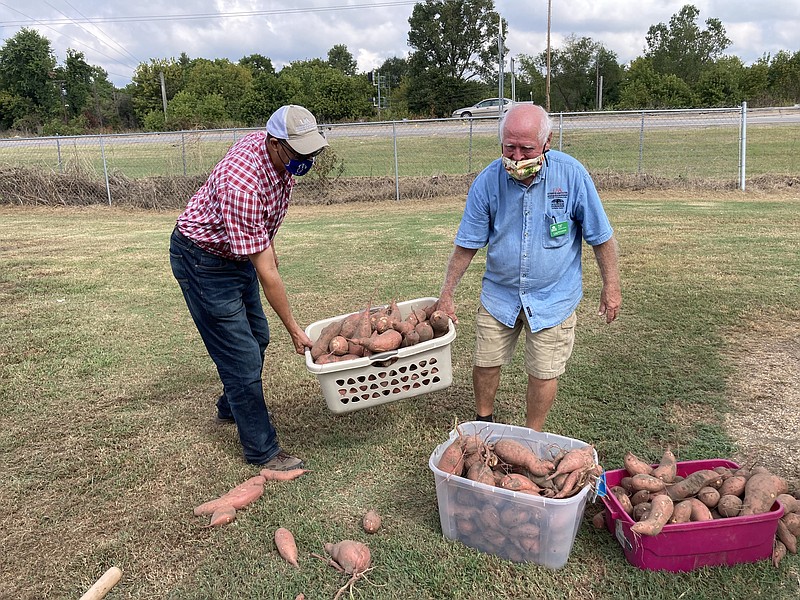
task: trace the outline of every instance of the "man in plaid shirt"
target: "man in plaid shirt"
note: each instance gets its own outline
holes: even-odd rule
[[[170,260],[173,273],[180,286],[190,313],[223,383],[223,392],[217,402],[217,421],[236,423],[246,462],[277,470],[286,470],[303,467],[303,461],[286,453],[280,446],[265,403],[261,379],[266,348],[270,339],[269,326],[261,304],[259,282],[267,300],[290,335],[297,353],[302,355],[312,342],[294,318],[277,265],[274,238],[286,214],[295,176],[304,175],[313,165],[314,159],[328,144],[318,130],[316,120],[308,110],[296,105],[286,105],[274,112],[268,121],[266,130],[249,134],[233,145],[180,215],[170,241]]]

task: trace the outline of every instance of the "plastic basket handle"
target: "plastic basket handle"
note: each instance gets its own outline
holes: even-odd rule
[[[385,361],[394,357],[398,354],[398,350],[392,350],[372,355],[368,357],[371,362]]]

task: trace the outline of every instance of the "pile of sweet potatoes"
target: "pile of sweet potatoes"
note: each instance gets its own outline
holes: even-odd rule
[[[545,456],[541,456],[522,442],[510,438],[484,439],[480,434],[468,435],[460,434],[443,451],[436,466],[449,477],[463,478],[489,486],[549,499],[565,499],[576,495],[586,486],[592,484],[603,471],[595,461],[594,447],[590,445],[569,450],[553,447],[545,450]],[[447,509],[462,542],[517,562],[522,562],[538,555],[542,547],[540,537],[546,533],[549,537],[547,545],[571,544],[573,532],[571,523],[552,523],[553,514],[542,507],[526,505],[510,496],[475,493],[475,488],[458,486]],[[563,540],[552,539],[563,534]]]
[[[790,494],[786,480],[762,467],[732,469],[724,466],[699,470],[681,478],[676,473],[676,458],[668,448],[658,465],[651,465],[628,452],[623,461],[627,476],[609,490],[616,498],[623,509],[635,522],[630,531],[643,535],[658,535],[667,524],[697,522],[768,513],[777,500],[783,507],[784,513],[778,523],[773,556],[773,561],[776,566],[787,552],[796,553],[798,536],[800,532],[800,501]],[[605,521],[602,511],[596,518],[595,525],[601,528]]]
[[[316,364],[325,364],[355,359],[414,345],[442,336],[448,332],[451,320],[443,311],[434,310],[435,304],[411,310],[407,316],[402,315],[395,300],[386,306],[377,308],[366,307],[362,310],[331,322],[323,328],[310,350],[312,361]]]

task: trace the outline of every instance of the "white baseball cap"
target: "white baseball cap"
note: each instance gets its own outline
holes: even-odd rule
[[[304,107],[297,105],[285,105],[276,110],[270,117],[266,126],[267,132],[275,138],[286,140],[290,147],[301,155],[311,155],[329,145],[323,136],[319,133],[315,117]]]

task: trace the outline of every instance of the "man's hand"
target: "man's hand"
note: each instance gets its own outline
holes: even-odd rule
[[[611,287],[604,285],[601,291],[600,299],[600,303],[598,311],[598,316],[605,316],[607,324],[617,319],[620,313],[621,305],[621,292],[619,287]]]
[[[290,333],[291,338],[294,345],[296,353],[300,355],[304,355],[306,347],[310,349],[313,345],[313,341],[309,338],[303,330],[299,329],[295,331]]]

